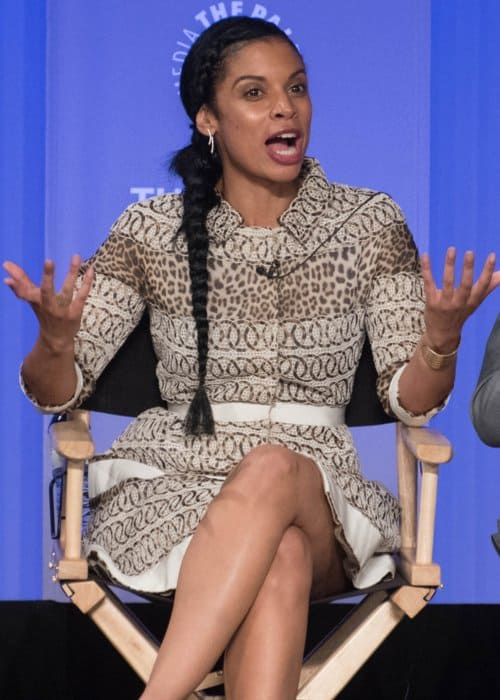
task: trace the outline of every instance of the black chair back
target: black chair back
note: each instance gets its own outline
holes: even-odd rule
[[[130,335],[100,376],[97,381],[94,393],[82,404],[81,408],[104,413],[134,417],[148,408],[167,405],[161,397],[155,370],[157,362],[149,329],[149,316],[146,311],[138,325]]]
[[[155,369],[157,360],[154,351],[149,330],[149,315],[145,313],[140,322],[99,378],[94,393],[83,403],[82,408],[94,411],[126,416],[135,416],[146,409],[156,406],[166,406],[160,395]],[[360,362],[355,377],[352,398],[346,410],[346,423],[351,427],[386,423],[395,421],[383,409],[376,392],[376,380],[377,376],[369,343],[365,341]]]

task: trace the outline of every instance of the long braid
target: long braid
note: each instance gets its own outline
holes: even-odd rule
[[[217,202],[215,186],[221,175],[220,159],[211,157],[205,139],[194,128],[191,144],[177,153],[172,161],[172,169],[183,178],[184,186],[184,208],[181,229],[186,235],[188,250],[192,305],[197,334],[198,374],[199,385],[190,405],[185,421],[186,433],[197,434],[203,433],[214,434],[214,425],[212,412],[206,392],[205,384],[208,349],[208,320],[207,316],[208,272],[207,263],[209,240],[206,228],[206,215]]]
[[[218,21],[201,34],[192,47],[184,63],[181,75],[180,92],[184,107],[192,122],[192,138],[190,144],[176,153],[171,162],[171,170],[179,175],[184,182],[183,201],[183,216],[179,231],[184,233],[187,240],[193,314],[197,331],[198,387],[189,407],[185,422],[186,433],[197,435],[214,433],[214,420],[205,385],[207,368],[209,324],[207,314],[208,286],[208,269],[207,265],[209,242],[206,221],[208,213],[217,204],[218,198],[214,189],[222,174],[222,166],[217,152],[210,154],[207,138],[198,132],[195,125],[197,112],[205,105],[214,109],[215,84],[223,74],[224,62],[230,49],[235,49],[249,41],[270,37],[278,37],[288,42],[296,50],[295,46],[277,26],[259,19],[244,17],[234,17]]]

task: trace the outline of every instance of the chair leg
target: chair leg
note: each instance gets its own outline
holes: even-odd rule
[[[90,617],[126,661],[142,680],[146,683],[150,676],[158,651],[158,644],[147,632],[140,622],[107,592],[105,588],[95,581],[87,580],[85,581],[72,581],[62,583],[63,591],[82,612]],[[205,697],[202,690],[223,684],[223,670],[209,673],[187,700],[198,700]],[[211,700],[218,700],[212,696]]]
[[[322,642],[304,663],[301,675],[297,700],[329,700],[336,697],[358,670],[404,617],[405,612],[389,599],[386,592],[379,591],[368,596],[341,626]]]
[[[378,591],[368,596],[343,623],[341,627],[325,638],[304,663],[300,678],[297,700],[331,700],[340,692],[383,641],[405,616],[413,617],[430,601],[435,589],[404,586],[389,596],[386,591]],[[146,683],[150,675],[157,655],[158,645],[145,631],[141,624],[95,580],[63,582],[62,587],[65,593],[82,612],[88,615],[142,680]],[[216,671],[209,674],[187,700],[198,700],[207,697],[202,690],[223,684],[223,671]],[[221,697],[210,700],[225,700]]]
[[[147,637],[143,629],[126,610],[117,604],[97,582],[91,580],[66,582],[62,584],[63,591],[79,609],[90,617],[117,650],[144,682],[148,680],[157,655],[158,647],[151,638]]]

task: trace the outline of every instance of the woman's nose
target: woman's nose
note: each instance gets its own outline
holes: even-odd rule
[[[274,105],[272,110],[272,114],[273,118],[287,118],[289,119],[294,117],[296,113],[295,107],[293,103],[288,96],[280,96],[276,101]]]

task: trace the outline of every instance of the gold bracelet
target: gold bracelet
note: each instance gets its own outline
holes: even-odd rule
[[[452,365],[457,355],[458,347],[452,352],[447,354],[440,354],[433,350],[428,345],[421,343],[421,350],[423,358],[430,369],[435,370],[439,370],[444,369]]]

